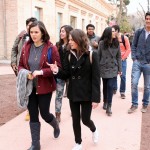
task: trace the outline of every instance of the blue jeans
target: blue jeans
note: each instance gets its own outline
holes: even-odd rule
[[[136,59],[133,63],[132,70],[131,79],[131,83],[132,99],[132,104],[135,106],[139,105],[138,104],[138,85],[139,79],[141,75],[141,73],[143,73],[144,81],[144,89],[143,100],[142,98],[143,105],[147,106],[149,104],[150,88],[150,64],[142,64],[138,61]]]
[[[125,93],[126,89],[126,73],[127,65],[127,61],[125,60],[123,61],[122,62],[122,75],[120,76],[121,80],[120,85],[120,93]],[[116,90],[117,90],[118,86],[117,88],[117,77],[115,77],[114,81],[114,85],[113,89]]]
[[[109,102],[107,103],[112,104],[113,92],[113,90],[114,78],[102,78],[103,82],[103,102]]]

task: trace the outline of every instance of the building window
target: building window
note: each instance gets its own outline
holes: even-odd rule
[[[59,39],[60,29],[62,25],[62,13],[57,13],[57,42]]]
[[[70,16],[70,25],[74,28],[76,28],[76,22],[77,18],[73,16]]]
[[[43,9],[38,7],[35,7],[34,12],[34,16],[38,19],[36,20],[42,21],[43,19]]]

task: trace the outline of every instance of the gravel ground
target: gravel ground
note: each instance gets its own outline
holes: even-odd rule
[[[16,79],[15,75],[0,75],[0,126],[4,124],[8,121],[15,117],[19,114],[25,110],[21,109],[17,106],[16,93]]]

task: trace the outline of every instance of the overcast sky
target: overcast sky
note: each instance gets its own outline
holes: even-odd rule
[[[138,10],[142,10],[141,5],[140,7],[139,2],[143,7],[146,12],[147,10],[147,0],[130,0],[130,4],[127,6],[128,10],[128,14],[136,13],[138,8]]]

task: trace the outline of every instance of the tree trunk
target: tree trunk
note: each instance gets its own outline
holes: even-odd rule
[[[117,24],[120,25],[121,19],[123,8],[123,0],[120,0],[120,4],[119,11],[117,18]]]
[[[148,11],[150,11],[149,6],[149,0],[147,0],[148,7]]]

